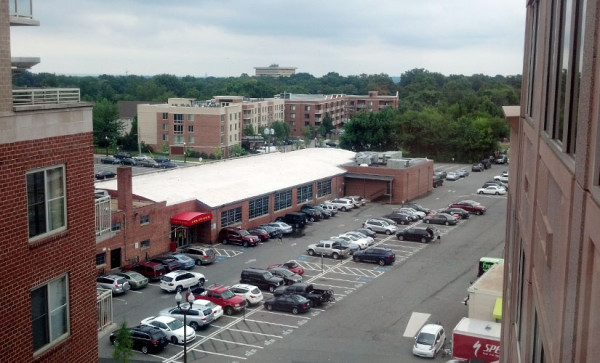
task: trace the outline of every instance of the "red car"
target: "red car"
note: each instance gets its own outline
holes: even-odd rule
[[[486,211],[486,207],[475,201],[471,200],[462,200],[464,201],[457,202],[449,205],[450,208],[461,208],[469,212],[470,213],[480,215],[484,214]]]
[[[284,268],[289,270],[301,276],[304,272],[304,268],[297,262],[298,261],[292,260],[282,264],[274,264],[267,267],[267,269],[280,268]]]
[[[265,230],[261,228],[252,228],[254,229],[249,229],[248,232],[252,235],[259,237],[261,241],[266,241],[270,238],[269,233]]]
[[[218,236],[219,240],[224,244],[233,243],[242,245],[244,247],[253,246],[257,246],[260,240],[260,238],[254,235],[252,235],[246,230],[244,230],[238,227],[225,227],[220,231]]]
[[[205,289],[197,288],[191,291],[196,299],[208,300],[222,307],[226,315],[231,315],[235,312],[242,311],[246,306],[246,301],[244,297],[236,295],[228,288],[220,285],[212,285]]]

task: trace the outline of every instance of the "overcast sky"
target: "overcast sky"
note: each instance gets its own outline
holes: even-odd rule
[[[310,73],[318,78],[332,71],[344,76],[383,73],[396,77],[411,69],[420,68],[444,74],[462,74],[513,75],[522,73],[525,8],[525,0],[301,0],[192,0],[38,0],[33,2],[34,17],[41,22],[39,27],[11,27],[12,57],[41,57],[41,63],[31,69],[33,73],[139,75],[172,74],[182,76],[239,76],[243,73],[254,75],[254,67],[275,64],[297,67],[296,72]]]

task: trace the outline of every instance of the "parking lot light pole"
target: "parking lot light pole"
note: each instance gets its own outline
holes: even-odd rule
[[[108,152],[109,140],[108,136],[105,136],[106,148],[106,156],[108,156]]]
[[[184,161],[185,164],[186,162],[187,153],[186,150],[186,144],[184,141],[183,145]]]
[[[186,300],[187,304],[186,308],[181,308],[181,303],[183,299],[180,291],[177,291],[175,298],[178,307],[184,315],[184,320],[183,322],[184,326],[184,335],[183,342],[184,348],[183,359],[184,363],[187,363],[187,334],[186,330],[187,326],[187,315],[192,307],[192,305],[195,299],[194,295],[191,293],[191,289],[189,287],[186,296]]]

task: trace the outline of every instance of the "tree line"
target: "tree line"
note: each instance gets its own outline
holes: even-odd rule
[[[371,150],[375,151],[402,150],[406,155],[431,158],[436,160],[469,162],[474,161],[497,150],[499,141],[509,136],[509,128],[504,120],[501,107],[505,105],[519,105],[521,76],[453,75],[447,76],[422,69],[413,69],[401,74],[399,83],[386,74],[342,76],[333,71],[319,78],[303,72],[288,77],[250,76],[243,74],[239,77],[181,77],[165,74],[151,76],[123,75],[79,76],[24,72],[13,75],[14,87],[40,88],[44,87],[79,88],[82,101],[94,102],[94,140],[97,146],[104,147],[106,142],[117,142],[123,150],[137,150],[136,127],[126,137],[118,137],[119,127],[117,101],[132,101],[165,102],[170,97],[181,97],[205,100],[217,95],[233,95],[254,98],[268,98],[280,93],[337,94],[365,95],[370,91],[378,91],[380,95],[399,95],[399,109],[387,109],[377,113],[358,113],[344,127],[344,133],[340,138],[340,147],[356,151]],[[326,124],[317,129],[309,127],[303,132],[305,138],[331,136]],[[286,123],[276,124],[278,135],[285,132]]]

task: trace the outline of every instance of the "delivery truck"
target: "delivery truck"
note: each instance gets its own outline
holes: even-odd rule
[[[494,322],[464,317],[459,322],[453,330],[452,341],[453,358],[467,359],[477,359],[484,362],[497,362],[500,358],[500,344],[501,324]]]

